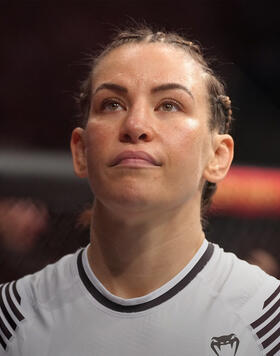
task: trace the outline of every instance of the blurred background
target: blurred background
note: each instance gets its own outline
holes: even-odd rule
[[[233,134],[236,144],[234,165],[226,181],[219,188],[206,230],[208,238],[251,262],[261,264],[268,259],[274,267],[272,274],[277,275],[280,256],[280,146],[279,142],[280,122],[280,106],[278,97],[280,73],[280,54],[278,14],[276,7],[269,1],[264,2],[233,0],[224,1],[212,0],[180,1],[152,0],[148,1],[110,0],[74,1],[2,0],[0,4],[0,41],[1,45],[0,66],[0,258],[0,282],[11,280],[32,272],[88,243],[87,215],[83,212],[93,199],[86,182],[75,178],[72,170],[69,143],[71,132],[76,124],[76,109],[73,97],[78,90],[80,81],[86,76],[85,57],[108,41],[113,29],[135,20],[144,21],[160,28],[182,31],[201,43],[205,53],[213,59],[213,67],[224,79],[232,102],[235,120]]]

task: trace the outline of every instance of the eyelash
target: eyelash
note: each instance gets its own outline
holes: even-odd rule
[[[101,105],[101,111],[105,111],[106,110],[106,106],[115,104],[120,105],[118,106],[124,108],[124,105],[119,101],[115,99],[111,98],[112,99],[107,99],[102,102]],[[114,110],[109,110],[112,111],[118,111],[113,109]]]
[[[182,107],[181,106],[178,102],[173,99],[171,100],[172,99],[167,99],[160,103],[156,109],[157,110],[164,105],[168,104],[174,106],[172,107],[176,107],[176,111],[182,111]],[[169,111],[170,110],[162,110],[168,112],[173,112],[173,110]]]
[[[109,109],[110,112],[119,111],[118,109],[120,108],[124,109],[126,108],[125,105],[118,100],[113,98],[109,98],[111,99],[105,99],[101,104],[100,110],[102,111],[106,111],[107,107],[110,105],[117,105],[119,106],[115,109],[117,110],[112,109],[112,106],[111,107],[111,109]],[[181,106],[178,102],[173,99],[166,99],[160,103],[155,109],[155,111],[174,112],[174,111],[175,110],[159,110],[165,105],[172,105],[172,109],[173,108],[177,109],[175,111],[183,111]]]

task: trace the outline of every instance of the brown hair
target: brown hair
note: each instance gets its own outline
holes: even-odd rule
[[[172,32],[154,31],[150,28],[146,26],[140,26],[135,29],[127,29],[123,31],[118,31],[111,43],[104,47],[100,53],[90,59],[90,72],[86,79],[82,84],[78,100],[80,111],[81,122],[84,127],[87,122],[90,110],[92,90],[92,77],[94,70],[100,61],[109,53],[114,49],[126,44],[153,43],[157,42],[167,44],[182,49],[190,55],[201,67],[203,71],[207,74],[206,79],[206,84],[209,96],[210,115],[209,124],[210,130],[217,130],[221,134],[230,132],[232,117],[231,102],[229,97],[225,93],[225,87],[221,80],[216,76],[203,56],[201,48],[198,44],[188,40],[176,33]],[[203,188],[201,203],[201,212],[202,218],[210,206],[212,197],[216,190],[216,184],[211,182],[206,181]]]

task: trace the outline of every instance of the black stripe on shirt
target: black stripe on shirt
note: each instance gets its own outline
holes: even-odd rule
[[[280,351],[280,341],[275,347],[268,352],[266,356],[272,356],[276,355],[277,352]]]
[[[135,305],[130,305],[126,306],[118,304],[108,299],[101,293],[97,290],[88,277],[84,269],[82,261],[82,257],[83,249],[79,254],[77,260],[78,269],[80,277],[83,283],[91,295],[99,302],[105,306],[115,311],[127,313],[138,312],[146,310],[159,305],[164,302],[171,298],[187,286],[197,275],[205,266],[211,258],[213,254],[214,250],[214,245],[209,242],[207,249],[196,264],[186,276],[174,286],[169,290],[158,297],[150,301]]]
[[[279,323],[280,323],[280,311],[277,316],[268,323],[267,325],[257,332],[257,336],[260,338],[261,338],[270,331],[273,327]]]
[[[8,340],[10,339],[12,335],[8,328],[7,327],[4,321],[0,315],[0,329],[3,334]],[[4,312],[4,311],[6,308],[3,301],[2,294],[4,285],[1,285],[0,288],[0,309],[4,315],[5,316],[6,316]],[[6,350],[7,345],[0,333],[0,343],[2,347]]]
[[[264,302],[263,309],[270,303],[278,296],[279,293],[280,295],[280,284],[273,294]]]
[[[4,291],[4,289],[2,285],[0,288],[0,307],[4,316],[11,327],[14,331],[16,328],[16,324],[14,320],[13,320],[6,307],[4,303],[3,297]],[[8,285],[6,285],[6,288],[8,288]]]
[[[4,349],[5,351],[7,346],[7,345],[1,336],[0,334],[0,343]]]
[[[21,298],[17,290],[16,285],[17,281],[16,280],[13,284],[12,289],[15,297],[19,305],[20,303],[21,305]]]
[[[11,297],[11,293],[9,289],[9,288],[11,284],[10,282],[6,288],[6,298],[9,305],[14,314],[19,321],[21,321],[25,318],[24,317],[21,313],[17,307],[14,303]],[[14,282],[13,282],[14,284],[16,283]]]
[[[262,344],[264,348],[265,349],[275,341],[276,339],[280,340],[280,325],[279,328],[265,340],[262,343]]]
[[[13,335],[7,326],[11,326],[11,329],[15,331],[18,325],[24,318],[24,317],[17,306],[13,300],[14,297],[17,301],[20,306],[21,298],[19,294],[16,286],[16,282],[11,282],[0,286],[0,309],[2,312],[4,318],[0,318],[0,329],[8,341]],[[6,351],[7,343],[0,334],[0,344]],[[7,303],[12,311],[9,311],[4,302],[4,295],[5,293]],[[13,313],[15,318],[19,321],[17,323],[13,318]]]
[[[0,328],[3,333],[7,339],[10,339],[12,335],[10,331],[9,331],[1,317],[0,318]]]
[[[265,313],[259,318],[251,324],[252,328],[254,329],[256,328],[268,319],[277,309],[280,305],[280,297],[277,302]]]
[[[273,315],[277,310],[280,306],[280,295],[278,300],[275,299],[279,294],[279,286],[264,303],[264,308],[270,304],[272,304],[270,308],[251,324],[252,328],[255,329],[264,324],[262,328],[257,332],[256,331],[256,336],[260,339],[266,337],[261,343],[265,351],[268,347],[273,343],[278,340],[278,343],[265,355],[270,356],[276,355],[280,349],[280,311],[275,316]],[[277,328],[272,334],[268,336],[268,335],[276,326]],[[272,316],[274,316],[272,320],[271,320],[266,324],[267,320]]]
[[[280,325],[279,328],[265,340],[262,343],[263,347],[266,348],[271,344],[278,338],[280,338]]]

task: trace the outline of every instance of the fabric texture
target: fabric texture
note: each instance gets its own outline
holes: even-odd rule
[[[234,254],[225,252],[218,246],[205,241],[198,252],[183,270],[166,284],[149,294],[138,298],[126,299],[111,294],[98,280],[90,268],[87,258],[87,248],[80,249],[74,254],[65,256],[55,264],[49,265],[35,274],[26,276],[20,280],[0,285],[0,355],[7,356],[131,356],[153,356],[157,355],[170,356],[214,356],[237,355],[235,356],[280,355],[280,282],[259,269],[237,258]]]

